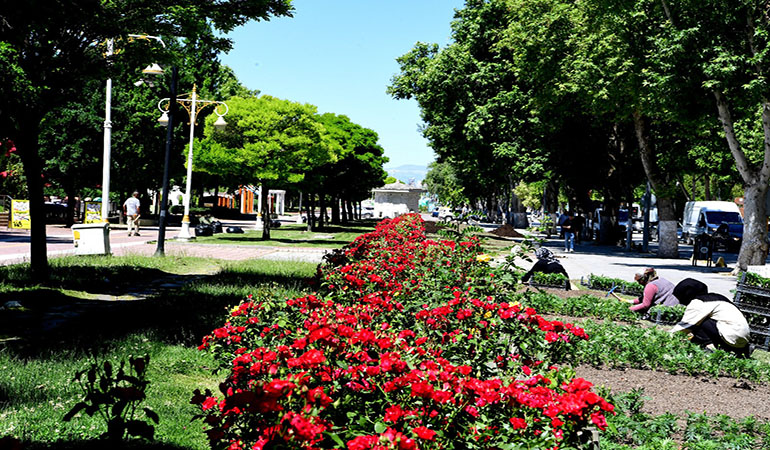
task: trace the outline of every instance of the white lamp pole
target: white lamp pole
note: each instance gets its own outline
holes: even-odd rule
[[[106,94],[105,111],[104,132],[103,155],[102,203],[101,212],[102,222],[108,223],[110,184],[111,150],[111,133],[112,127],[111,114],[112,81],[109,77],[106,81]],[[159,37],[153,36],[133,34],[129,34],[129,39],[133,38],[147,40],[157,40],[165,49],[165,44]],[[146,74],[160,75],[164,72],[156,64],[152,64],[146,68],[142,72]],[[106,43],[107,48],[105,54],[108,59],[114,54],[114,39],[108,39]]]
[[[214,124],[215,129],[221,130],[225,128],[226,124],[223,118],[229,111],[227,104],[221,101],[203,100],[198,99],[196,88],[194,85],[190,98],[177,98],[177,102],[181,104],[189,114],[190,120],[189,146],[187,160],[187,165],[186,188],[184,198],[184,214],[179,234],[176,239],[185,240],[195,239],[190,233],[190,221],[189,214],[191,195],[191,182],[193,162],[193,152],[194,132],[197,114],[205,107],[211,105],[215,105],[215,112],[218,117]],[[162,125],[168,124],[168,108],[165,109],[160,106],[164,102],[169,102],[170,98],[165,98],[159,102],[158,107],[162,114],[158,122]],[[225,110],[223,114],[219,112],[219,105],[224,106]]]
[[[111,109],[112,81],[110,77],[106,81],[106,99],[105,110],[104,133],[103,156],[102,202],[101,214],[102,222],[108,222],[109,206],[110,180],[111,152],[111,131],[112,127],[111,118]],[[107,39],[107,49],[105,54],[107,58],[113,56],[114,44],[113,39]]]

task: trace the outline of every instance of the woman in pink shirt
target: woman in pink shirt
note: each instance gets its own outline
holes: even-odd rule
[[[636,273],[635,277],[635,281],[645,287],[642,296],[634,300],[634,304],[630,306],[630,310],[642,313],[647,312],[651,307],[656,305],[673,306],[680,304],[679,300],[673,295],[674,285],[669,281],[659,277],[653,268],[645,268]]]

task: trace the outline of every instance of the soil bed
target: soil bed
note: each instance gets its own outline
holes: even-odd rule
[[[628,368],[597,368],[583,365],[575,368],[577,375],[591,382],[597,387],[603,386],[608,388],[615,394],[643,388],[645,400],[642,411],[649,414],[658,415],[668,412],[681,417],[685,416],[687,411],[697,413],[706,413],[710,415],[724,414],[736,419],[752,416],[759,420],[766,422],[770,421],[770,402],[765,401],[770,397],[770,386],[766,383],[755,383],[728,377],[715,378],[682,374],[671,374],[666,372]],[[590,290],[580,290],[542,289],[561,298],[566,298],[589,294],[602,297],[606,292]],[[600,321],[596,319],[558,316],[559,319],[571,322],[579,322],[585,320]],[[655,326],[640,323],[639,326]]]
[[[687,411],[712,415],[724,414],[736,419],[752,416],[762,421],[770,421],[770,403],[765,400],[770,397],[770,387],[766,384],[758,384],[725,377],[714,378],[698,377],[656,371],[633,369],[599,369],[588,366],[578,366],[576,370],[577,375],[593,383],[596,387],[604,386],[616,393],[627,392],[633,389],[644,388],[644,396],[650,398],[645,400],[642,411],[654,415],[658,415],[668,412],[683,417]]]

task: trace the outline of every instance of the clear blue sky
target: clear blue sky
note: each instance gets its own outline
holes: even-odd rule
[[[450,35],[450,24],[456,8],[462,8],[464,0],[294,0],[295,13],[293,18],[280,18],[265,22],[252,22],[227,35],[234,40],[234,49],[222,58],[223,63],[233,68],[240,81],[249,88],[280,98],[316,105],[320,113],[330,112],[348,116],[353,122],[376,131],[390,161],[386,166],[393,167],[409,164],[426,165],[434,159],[433,152],[417,129],[420,123],[419,108],[414,100],[394,100],[384,92],[392,76],[398,72],[396,58],[406,53],[419,41],[447,45]]]

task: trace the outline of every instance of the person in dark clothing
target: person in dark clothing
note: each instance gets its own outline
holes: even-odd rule
[[[673,295],[678,299],[680,303],[687,306],[681,321],[669,331],[673,333],[678,332],[692,333],[691,341],[710,351],[719,348],[742,357],[749,357],[752,349],[749,343],[750,328],[741,311],[728,299],[721,294],[709,293],[706,284],[691,278],[687,278],[678,283],[673,291]]]
[[[556,273],[564,275],[569,281],[569,276],[564,268],[549,249],[542,247],[535,251],[535,254],[537,261],[531,269],[522,277],[521,281],[524,283],[528,282],[535,272],[539,272],[547,274],[551,274]],[[568,291],[571,288],[568,280],[565,287]]]
[[[579,213],[572,218],[572,231],[574,232],[575,242],[579,244],[582,242],[582,238],[583,230],[585,222],[585,218]]]

